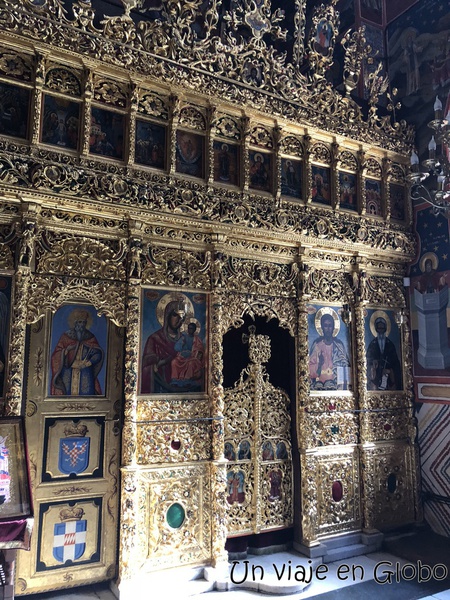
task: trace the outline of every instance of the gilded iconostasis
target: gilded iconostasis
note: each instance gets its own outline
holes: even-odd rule
[[[396,96],[381,62],[369,60],[368,36],[376,47],[387,18],[376,2],[364,2],[352,22],[344,8],[342,25],[336,1],[323,6],[302,2],[193,2],[188,12],[177,2],[65,2],[58,0],[4,0],[0,7],[0,234],[0,373],[4,414],[25,416],[35,519],[31,551],[18,556],[16,594],[23,595],[105,579],[115,579],[123,595],[138,576],[168,567],[226,566],[227,550],[247,550],[250,543],[294,543],[307,555],[331,536],[370,533],[420,521],[418,450],[414,418],[411,339],[415,334],[404,283],[416,250],[407,174],[415,132],[396,115]],[[439,252],[428,246],[418,258],[424,291],[438,274]]]

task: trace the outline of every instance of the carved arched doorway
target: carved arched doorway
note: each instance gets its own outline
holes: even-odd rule
[[[226,549],[231,553],[240,553],[252,549],[289,543],[293,539],[294,507],[300,504],[293,499],[299,494],[299,475],[297,445],[295,433],[296,381],[295,340],[292,329],[280,326],[280,321],[273,314],[259,315],[246,313],[242,318],[240,327],[229,330],[223,338],[224,424],[226,466],[227,472],[227,540]]]

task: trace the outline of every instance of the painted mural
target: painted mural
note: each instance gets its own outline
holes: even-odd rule
[[[433,0],[422,0],[397,18],[387,27],[387,48],[389,60],[389,72],[392,88],[398,88],[402,105],[401,114],[417,127],[417,142],[420,154],[425,151],[431,134],[426,125],[433,117],[433,104],[437,94],[445,107],[450,88],[450,12],[444,9],[445,4],[438,4]]]
[[[410,292],[413,350],[413,366],[417,400],[422,402],[437,401],[450,401],[450,340],[449,293],[448,289],[450,262],[450,243],[449,220],[444,214],[436,214],[427,204],[417,207],[415,214],[415,225],[419,242],[416,261],[410,268],[411,281]]]

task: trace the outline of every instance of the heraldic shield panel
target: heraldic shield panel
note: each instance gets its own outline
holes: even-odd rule
[[[94,306],[82,303],[68,303],[30,326],[30,354],[27,377],[27,427],[35,517],[31,550],[18,556],[20,577],[16,583],[16,595],[27,594],[70,585],[80,585],[114,577],[116,570],[116,546],[118,519],[119,417],[121,408],[124,331],[99,314]]]

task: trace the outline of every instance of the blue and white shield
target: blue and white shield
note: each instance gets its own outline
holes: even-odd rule
[[[69,437],[67,438],[61,438],[59,445],[59,454],[58,467],[61,472],[68,475],[72,473],[77,474],[82,473],[88,467],[89,461],[90,437]]]
[[[64,563],[68,560],[74,561],[83,556],[86,546],[86,540],[87,520],[77,520],[75,521],[68,521],[60,523],[55,523],[54,528],[53,553],[54,558],[59,562]]]

